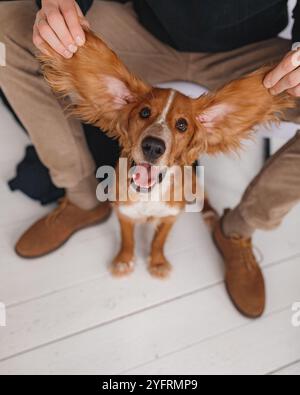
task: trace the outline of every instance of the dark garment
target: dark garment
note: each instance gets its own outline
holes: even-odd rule
[[[292,32],[293,42],[300,42],[300,1],[298,0],[295,8],[293,13],[294,21],[293,30]]]
[[[269,39],[277,36],[288,25],[288,0],[133,0],[134,7],[142,25],[160,40],[180,51],[189,52],[222,52],[232,50],[252,43]],[[295,21],[293,31],[293,41],[300,41],[300,0],[298,0],[298,4],[294,11]],[[77,1],[85,13],[92,4],[92,0]],[[123,3],[128,0],[116,0]]]
[[[9,187],[13,191],[19,190],[32,199],[38,201],[43,205],[46,205],[56,201],[65,195],[64,189],[57,188],[53,183],[50,176],[49,171],[41,162],[34,147],[32,146],[28,146],[25,152],[25,156],[17,167],[16,177],[8,182]],[[115,141],[110,139],[98,129],[88,125],[84,125],[85,133],[89,148],[96,163],[98,168],[102,166],[115,166],[119,156],[119,146]]]
[[[168,1],[146,0],[135,0],[134,3],[136,11],[142,24],[153,34],[162,41],[180,51],[189,52],[222,52],[232,50],[253,43],[276,37],[288,25],[288,15],[287,0],[172,0]],[[295,36],[299,33],[295,30]]]
[[[48,169],[43,165],[39,159],[35,149],[32,145],[26,148],[25,156],[17,167],[17,174],[15,178],[8,182],[9,187],[13,191],[19,190],[32,199],[38,201],[43,205],[45,205],[56,201],[65,195],[65,191],[54,186],[51,180]]]

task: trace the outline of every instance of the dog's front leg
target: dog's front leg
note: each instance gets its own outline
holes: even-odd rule
[[[171,265],[166,258],[164,254],[164,247],[169,234],[175,222],[176,218],[174,217],[168,217],[160,222],[158,227],[153,241],[149,265],[149,270],[151,274],[155,277],[162,278],[166,278],[170,273],[172,268]]]
[[[133,271],[134,267],[134,252],[135,247],[134,236],[134,223],[129,219],[123,216],[119,215],[119,219],[121,230],[121,237],[122,239],[121,244],[121,248],[119,253],[112,263],[112,274],[118,277],[125,276],[129,274]]]

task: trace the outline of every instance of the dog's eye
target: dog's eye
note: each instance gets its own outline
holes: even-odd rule
[[[181,132],[186,132],[188,128],[188,122],[183,118],[179,118],[181,119],[177,120],[176,124],[176,128]]]
[[[143,108],[140,112],[140,116],[142,119],[146,119],[150,117],[151,115],[151,109],[148,107]]]

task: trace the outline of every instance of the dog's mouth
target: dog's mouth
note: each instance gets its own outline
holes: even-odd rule
[[[136,188],[138,192],[148,192],[152,190],[156,186],[154,185],[160,184],[163,180],[166,173],[166,169],[165,167],[150,165],[152,164],[147,163],[135,164],[134,162],[133,166],[132,183]]]

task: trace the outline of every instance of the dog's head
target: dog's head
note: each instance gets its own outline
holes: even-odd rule
[[[55,91],[71,97],[73,113],[86,122],[96,125],[114,137],[118,138],[123,148],[123,155],[150,171],[151,167],[179,165],[190,165],[203,153],[228,152],[239,148],[242,140],[250,137],[254,127],[259,124],[277,120],[281,111],[294,106],[293,99],[286,94],[274,97],[264,87],[262,81],[268,70],[264,68],[239,80],[231,82],[219,90],[196,99],[192,99],[172,90],[154,88],[131,73],[112,50],[99,38],[87,31],[87,41],[84,47],[80,48],[71,60],[67,60],[49,49],[50,56],[41,56],[45,77]]]

